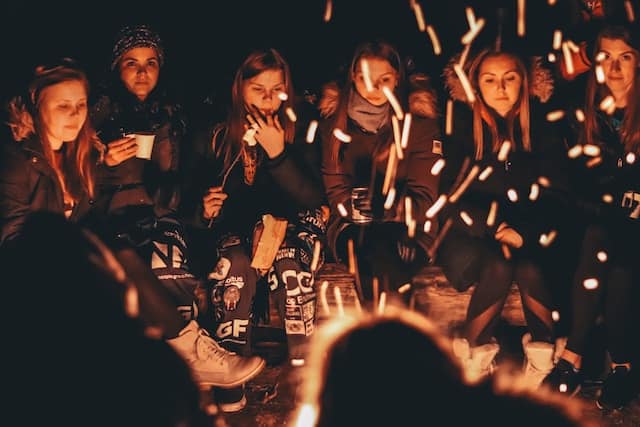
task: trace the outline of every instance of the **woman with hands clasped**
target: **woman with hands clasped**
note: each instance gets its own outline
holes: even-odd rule
[[[189,169],[192,173],[191,197],[188,202],[195,214],[195,225],[212,230],[208,237],[211,247],[215,246],[219,256],[216,266],[207,273],[207,298],[209,305],[206,315],[215,338],[226,348],[244,354],[251,352],[251,327],[258,314],[253,306],[256,293],[264,294],[258,285],[265,274],[284,323],[289,345],[289,356],[293,364],[304,364],[306,342],[315,328],[316,295],[313,275],[322,262],[321,244],[325,231],[323,212],[324,197],[316,144],[305,142],[306,128],[294,110],[294,93],[288,64],[274,48],[251,52],[237,71],[232,88],[232,102],[227,121],[212,127],[196,144],[195,150],[203,153]],[[229,391],[218,399],[224,411],[239,411],[247,400],[240,388],[233,397]]]
[[[547,101],[553,89],[550,73],[541,67],[537,59],[528,60],[506,50],[485,49],[469,60],[464,68],[470,84],[466,91],[461,83],[460,74],[449,67],[445,71],[448,87],[453,100],[460,101],[454,104],[453,131],[443,147],[447,164],[443,173],[442,192],[447,195],[447,205],[441,213],[441,222],[448,222],[451,226],[439,249],[438,260],[450,282],[460,291],[475,285],[468,308],[463,338],[454,340],[454,348],[466,367],[469,378],[478,379],[491,372],[499,346],[494,337],[502,309],[513,283],[517,283],[521,295],[528,332],[522,339],[526,358],[525,379],[528,386],[536,388],[553,366],[554,332],[544,259],[548,258],[549,244],[562,225],[562,190],[566,190],[565,144],[553,124],[547,121],[537,100]]]

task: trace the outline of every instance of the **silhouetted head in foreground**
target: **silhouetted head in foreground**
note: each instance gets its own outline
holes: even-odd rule
[[[29,215],[21,232],[0,254],[0,264],[5,272],[5,314],[11,319],[5,331],[5,337],[12,347],[3,376],[12,395],[11,405],[23,425],[164,426],[168,427],[205,425],[199,402],[199,393],[186,364],[164,341],[147,336],[136,314],[136,299],[130,300],[133,286],[109,249],[94,236],[57,214],[40,212]]]
[[[451,352],[449,340],[440,334],[430,320],[416,313],[402,309],[389,308],[383,315],[370,315],[357,319],[343,318],[320,329],[305,374],[305,394],[301,400],[303,405],[298,413],[299,426],[348,426],[433,425],[466,426],[477,423],[495,426],[519,425],[532,426],[550,425],[559,426],[573,426],[584,425],[574,420],[566,403],[549,396],[495,391],[493,383],[489,381],[476,385],[467,384],[463,378],[461,368]]]

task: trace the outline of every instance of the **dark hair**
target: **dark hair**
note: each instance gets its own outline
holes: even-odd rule
[[[621,40],[633,49],[636,59],[636,73],[632,85],[627,94],[627,105],[620,131],[620,138],[626,151],[640,154],[640,120],[637,119],[640,114],[640,34],[640,28],[634,28],[630,25],[607,25],[599,32],[594,47],[594,59],[600,51],[602,39],[606,38],[610,39]],[[592,145],[598,138],[600,132],[596,118],[597,108],[604,97],[611,94],[606,84],[599,84],[596,79],[595,73],[591,72],[588,77],[586,90],[585,111],[585,142]],[[594,66],[597,66],[597,61],[594,61]]]
[[[319,412],[317,426],[368,425],[406,425],[415,423],[417,412],[422,412],[422,402],[432,397],[440,402],[462,393],[465,387],[460,368],[448,349],[444,337],[440,335],[433,323],[419,314],[407,310],[388,307],[382,315],[369,315],[356,319],[342,318],[318,331],[308,365],[310,370],[306,376],[307,387],[304,401],[316,405]],[[409,391],[408,382],[421,388],[421,392]]]

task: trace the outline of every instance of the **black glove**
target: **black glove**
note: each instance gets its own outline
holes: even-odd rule
[[[397,248],[398,254],[400,258],[404,263],[408,264],[412,263],[415,259],[416,255],[416,244],[415,240],[406,237],[397,242]]]

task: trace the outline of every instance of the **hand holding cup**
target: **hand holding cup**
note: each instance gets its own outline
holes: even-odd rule
[[[135,156],[138,150],[138,145],[135,136],[129,135],[111,142],[107,146],[107,150],[105,154],[105,164],[110,167],[116,166],[125,161]]]

